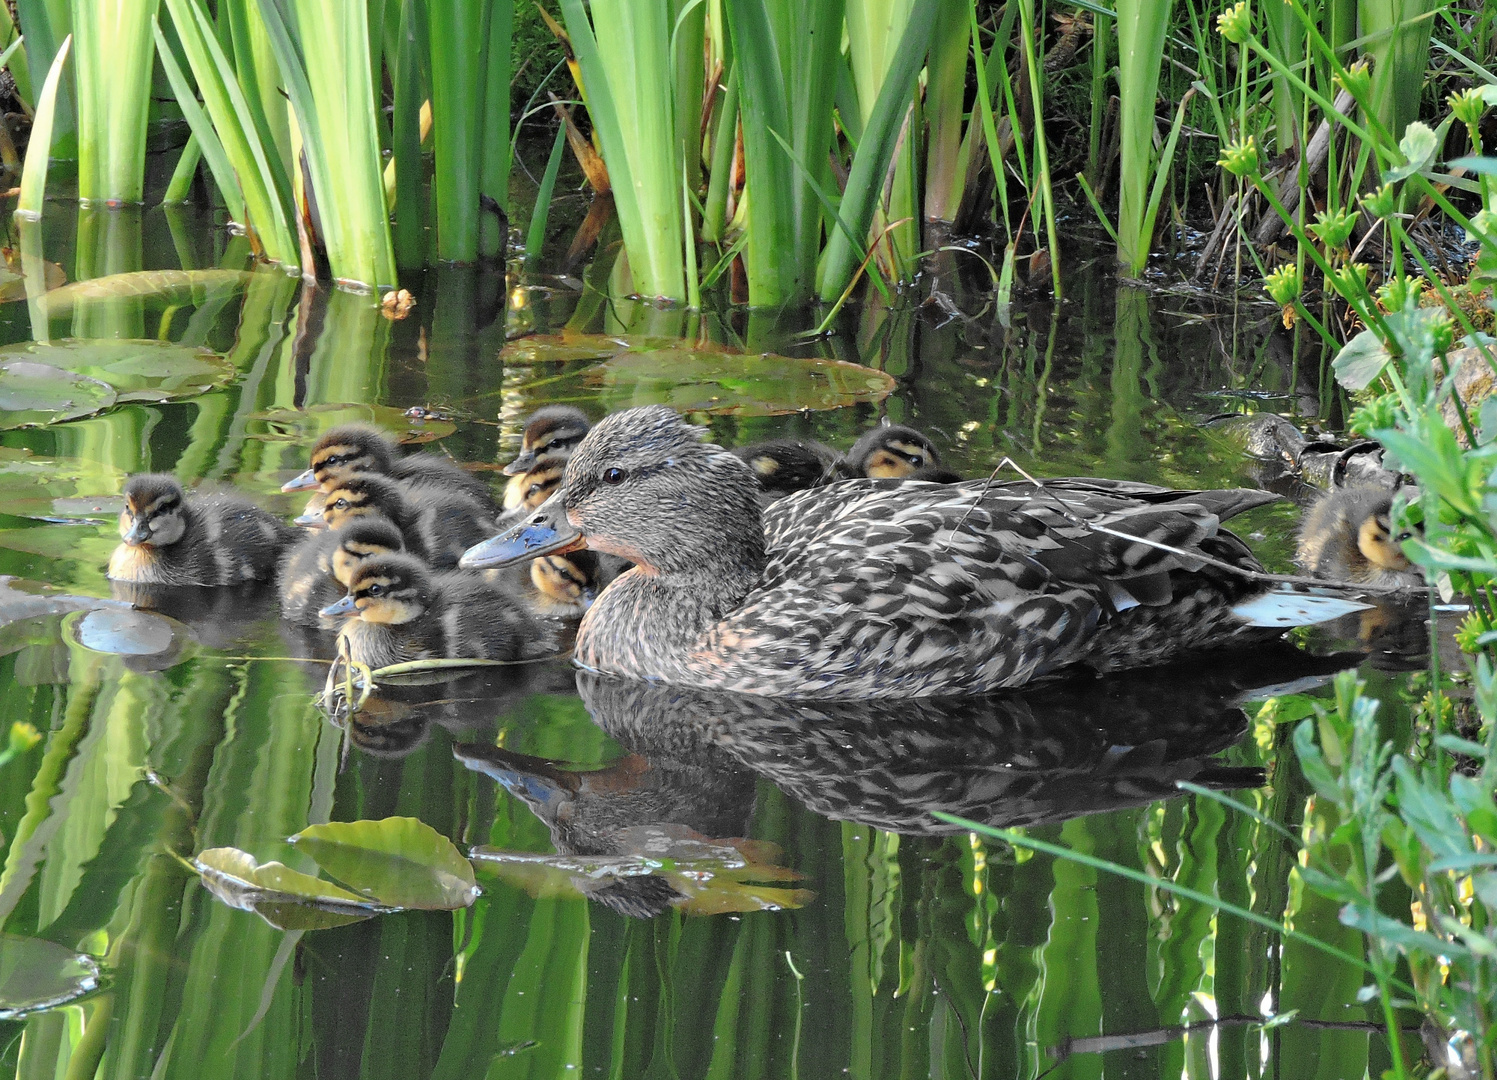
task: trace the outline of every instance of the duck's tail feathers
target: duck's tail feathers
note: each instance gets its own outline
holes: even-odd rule
[[[1355,612],[1368,609],[1372,605],[1353,599],[1279,590],[1263,592],[1233,606],[1232,612],[1248,626],[1289,628],[1316,624],[1333,620]]]

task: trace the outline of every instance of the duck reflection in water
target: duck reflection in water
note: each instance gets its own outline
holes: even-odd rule
[[[853,702],[792,701],[661,686],[579,672],[577,685],[594,721],[630,753],[602,769],[584,769],[487,745],[461,744],[453,751],[469,768],[490,775],[548,826],[557,855],[543,856],[475,849],[475,859],[517,883],[534,884],[537,864],[561,872],[572,888],[623,914],[648,918],[676,905],[687,910],[749,910],[703,904],[692,880],[661,867],[661,861],[692,858],[706,846],[739,852],[761,881],[786,877],[762,849],[744,850],[759,778],[768,780],[816,814],[910,835],[941,835],[962,830],[933,816],[936,810],[999,827],[1031,826],[1139,805],[1176,795],[1179,780],[1223,790],[1261,786],[1264,771],[1211,760],[1236,741],[1248,724],[1240,703],[1316,684],[1348,664],[1343,657],[1313,658],[1287,647],[1241,656],[1208,672],[1165,670],[1037,687],[1020,693],[980,698]]]

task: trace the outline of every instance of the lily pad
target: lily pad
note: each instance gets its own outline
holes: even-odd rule
[[[44,584],[22,580],[8,575],[0,575],[0,626],[35,617],[101,609],[128,610],[128,606],[115,600],[72,595],[53,590]]]
[[[718,415],[759,416],[811,410],[824,410],[880,401],[895,389],[895,382],[888,374],[844,361],[745,353],[723,347],[684,348],[677,340],[611,338],[604,336],[569,335],[552,338],[528,338],[502,349],[499,358],[507,368],[560,361],[575,368],[559,375],[551,370],[504,390],[525,397],[532,386],[548,401],[592,401],[608,411],[646,404],[666,404],[684,413],[703,412]]]
[[[100,985],[99,965],[93,958],[48,941],[0,933],[0,1020],[13,1020],[38,1011],[65,1005],[98,989]]]
[[[391,910],[387,907],[374,904],[331,883],[294,870],[279,862],[258,863],[249,853],[231,847],[204,850],[193,861],[206,888],[229,906],[259,914],[272,924],[283,929],[312,929],[343,925]]]
[[[45,364],[105,383],[114,389],[118,403],[157,402],[198,395],[231,381],[237,373],[233,363],[209,350],[153,340],[107,339],[62,339],[46,343],[32,342],[0,348],[0,365],[13,358]]]
[[[157,270],[122,273],[77,282],[53,289],[45,295],[44,306],[49,316],[65,314],[81,301],[94,301],[116,299],[154,299],[169,304],[200,304],[213,292],[230,292],[246,285],[253,276],[249,271],[210,268],[197,270]]]
[[[64,458],[51,458],[21,453],[0,457],[0,514],[52,522],[72,521],[102,523],[115,519],[123,505],[123,497],[96,493],[118,490],[124,478],[124,473],[103,463]]]
[[[265,430],[251,433],[249,437],[269,442],[311,442],[323,432],[341,424],[358,422],[371,424],[387,431],[401,444],[413,445],[437,441],[456,432],[456,424],[446,418],[412,417],[402,410],[389,406],[343,403],[329,403],[298,410],[281,408],[252,413],[250,419],[262,422]]]
[[[380,820],[329,823],[310,827],[292,837],[290,841],[311,856],[323,870],[369,900],[394,907],[448,911],[472,905],[478,895],[472,866],[448,839],[417,818],[395,817]]]
[[[182,636],[171,619],[147,611],[112,607],[92,610],[82,615],[71,627],[73,639],[81,646],[95,652],[127,656],[150,656],[165,653],[174,647]]]
[[[111,406],[117,399],[114,389],[106,383],[46,364],[12,357],[0,360],[0,430],[40,426],[91,415]]]
[[[27,297],[26,279],[21,257],[15,249],[5,248],[0,250],[3,263],[0,267],[0,303],[21,300]],[[42,262],[45,289],[54,290],[66,283],[66,273],[58,263]]]

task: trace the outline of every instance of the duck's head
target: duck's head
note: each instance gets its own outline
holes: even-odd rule
[[[1368,563],[1382,570],[1403,571],[1410,569],[1411,563],[1400,547],[1403,541],[1413,538],[1415,532],[1406,528],[1395,532],[1392,521],[1393,491],[1370,486],[1365,488],[1347,489],[1347,519],[1356,525],[1356,547]]]
[[[175,477],[165,474],[141,474],[130,477],[124,488],[125,506],[119,518],[119,531],[124,543],[131,546],[163,547],[181,540],[186,528],[186,519],[183,507],[186,498],[184,490]]]
[[[389,474],[395,453],[393,440],[387,434],[372,426],[361,424],[346,424],[331,429],[321,437],[312,449],[309,468],[282,486],[282,491],[310,490],[316,487],[328,492],[343,479],[356,473]]]
[[[348,595],[321,610],[320,614],[327,617],[358,617],[366,622],[387,625],[400,625],[419,619],[433,604],[435,593],[430,573],[419,560],[404,554],[388,554],[369,558],[356,568],[348,585]]]
[[[756,573],[763,558],[763,532],[757,499],[758,483],[744,462],[719,446],[702,441],[703,429],[687,423],[666,406],[647,406],[609,415],[590,431],[566,464],[563,487],[530,517],[502,535],[466,551],[460,565],[472,568],[496,567],[585,547],[626,558],[647,574],[717,573],[742,566]]]
[[[545,597],[566,605],[584,605],[592,600],[596,592],[597,559],[588,557],[588,553],[578,551],[569,556],[552,554],[535,559],[531,562],[529,572],[533,586]]]
[[[330,561],[333,577],[347,589],[361,564],[369,559],[384,555],[404,552],[404,542],[400,531],[389,520],[379,516],[365,516],[356,518],[338,532],[339,543],[332,553]]]
[[[537,462],[553,456],[565,459],[589,432],[590,423],[585,414],[575,407],[563,405],[541,407],[530,417],[524,428],[520,453],[503,471],[509,475],[516,475],[534,468]]]
[[[940,454],[930,439],[917,430],[902,425],[881,425],[871,429],[858,439],[847,455],[848,463],[855,475],[873,478],[906,478],[919,469],[941,465]]]
[[[381,516],[392,521],[403,521],[406,514],[406,501],[397,484],[387,478],[373,474],[357,473],[338,482],[327,494],[322,513],[325,524],[331,529],[343,529],[359,518]]]
[[[536,509],[548,499],[563,482],[566,460],[558,457],[539,461],[532,469],[514,477],[506,487],[504,502],[505,511]]]

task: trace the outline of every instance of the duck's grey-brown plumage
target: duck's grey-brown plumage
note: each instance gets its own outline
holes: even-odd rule
[[[175,477],[165,474],[133,475],[124,486],[125,506],[118,521],[122,542],[112,553],[107,572],[111,579],[157,585],[222,586],[273,580],[282,550],[297,537],[297,531],[240,496],[220,491],[187,494]]]
[[[996,485],[981,481],[950,485],[855,479],[787,497],[760,515],[753,478],[739,458],[699,439],[701,432],[661,406],[613,414],[597,425],[568,463],[565,488],[521,528],[466,555],[469,566],[560,549],[579,542],[637,563],[600,595],[580,626],[575,657],[585,667],[637,678],[768,695],[843,698],[987,692],[1072,668],[1107,671],[1156,665],[1187,652],[1273,636],[1278,631],[1250,625],[1232,606],[1263,594],[1264,587],[1201,557],[1254,573],[1259,567],[1244,543],[1219,527],[1222,520],[1275,497],[1260,491],[1183,492],[1125,482],[1076,480]]]

